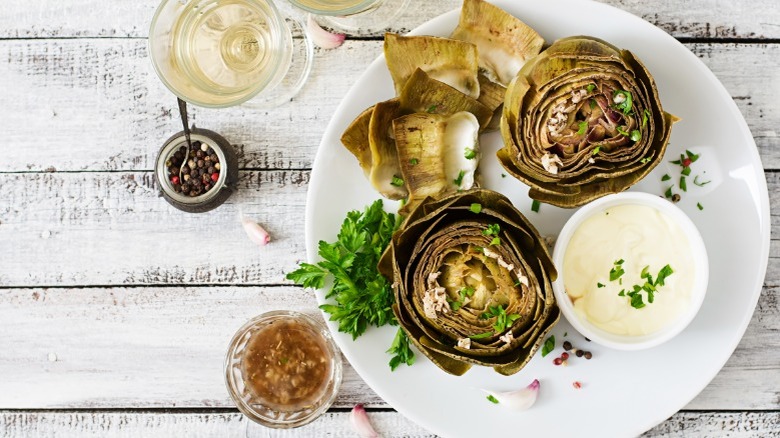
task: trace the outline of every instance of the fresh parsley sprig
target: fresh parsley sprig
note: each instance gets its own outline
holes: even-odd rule
[[[377,200],[362,212],[356,210],[348,213],[342,225],[336,241],[332,243],[319,241],[318,254],[323,260],[315,264],[300,263],[299,268],[285,276],[290,280],[305,287],[319,289],[324,287],[327,279],[332,278],[333,283],[325,298],[332,298],[335,304],[324,304],[319,307],[330,315],[330,320],[339,322],[339,331],[352,335],[353,340],[363,334],[368,326],[398,325],[392,310],[394,297],[390,284],[378,271],[377,264],[393,233],[400,226],[401,218],[384,211],[382,200]],[[408,363],[413,354],[406,343],[397,335],[389,351],[395,354],[391,362],[391,368],[401,363]]]

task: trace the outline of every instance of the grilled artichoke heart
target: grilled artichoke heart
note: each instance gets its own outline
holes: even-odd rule
[[[437,200],[426,198],[409,215],[399,231],[395,233],[379,264],[379,271],[394,283],[395,303],[393,312],[412,343],[434,363],[449,374],[462,375],[474,364],[493,367],[500,374],[509,375],[518,372],[531,358],[546,334],[559,319],[560,313],[553,296],[551,285],[557,274],[546,248],[537,232],[524,216],[515,209],[507,198],[493,191],[478,189],[460,193]]]
[[[631,52],[619,49],[604,41],[591,37],[580,36],[561,39],[524,65],[507,89],[500,126],[505,146],[497,154],[500,162],[507,171],[530,187],[529,196],[539,201],[567,208],[579,206],[605,195],[623,191],[646,176],[662,160],[676,118],[662,109],[655,82],[646,68]]]

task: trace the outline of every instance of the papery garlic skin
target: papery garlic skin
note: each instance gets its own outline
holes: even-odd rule
[[[482,390],[497,399],[499,404],[510,409],[519,411],[528,409],[534,405],[536,401],[540,387],[540,383],[537,378],[526,387],[517,391],[503,392],[495,392],[486,390]]]
[[[362,404],[358,404],[353,407],[349,417],[352,428],[361,438],[379,438],[380,436],[373,428],[369,420],[366,412]]]

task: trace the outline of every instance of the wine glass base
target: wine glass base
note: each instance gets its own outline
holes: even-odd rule
[[[295,18],[286,18],[285,21],[291,32],[293,45],[290,68],[284,77],[273,88],[265,90],[244,104],[244,106],[261,109],[273,108],[289,102],[300,91],[310,75],[314,54],[313,44],[306,32],[303,24]]]
[[[337,32],[353,35],[371,35],[383,32],[388,29],[393,22],[400,16],[407,7],[411,0],[385,0],[376,6],[366,11],[357,14],[345,16],[312,15],[316,22],[323,27],[331,29]]]

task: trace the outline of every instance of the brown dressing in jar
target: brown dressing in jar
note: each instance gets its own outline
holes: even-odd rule
[[[307,324],[292,320],[277,320],[253,333],[247,344],[241,364],[243,371],[245,385],[258,402],[280,411],[294,411],[317,403],[323,396],[327,389],[331,374],[331,358],[323,336]]]

